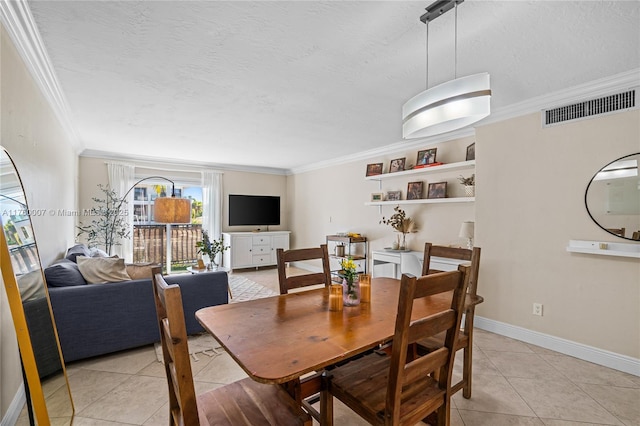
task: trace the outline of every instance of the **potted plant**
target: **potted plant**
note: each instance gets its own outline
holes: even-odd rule
[[[475,194],[475,174],[473,174],[469,177],[459,176],[458,180],[460,181],[463,186],[464,184],[465,191],[465,195],[469,197],[473,197]]]
[[[402,234],[402,239],[400,242],[398,234],[398,241],[394,245],[394,249],[406,250],[406,234],[415,231],[416,224],[412,218],[407,217],[405,211],[398,206],[394,207],[395,213],[387,219],[384,216],[379,223],[390,225],[395,231]]]
[[[208,269],[213,269],[213,267],[217,267],[216,257],[218,253],[222,253],[231,246],[225,246],[222,237],[218,240],[210,240],[207,230],[202,230],[202,240],[197,242],[196,243],[197,253],[201,254],[206,265]],[[208,259],[203,258],[207,255]]]
[[[112,254],[113,246],[120,245],[123,238],[130,238],[130,228],[128,224],[127,217],[123,212],[126,208],[127,200],[119,197],[117,193],[108,186],[104,186],[99,183],[98,187],[104,194],[104,198],[93,197],[92,200],[98,205],[90,209],[89,214],[93,219],[90,224],[86,224],[80,223],[79,230],[77,237],[87,233],[87,245],[90,247],[104,247],[104,251],[110,255]]]

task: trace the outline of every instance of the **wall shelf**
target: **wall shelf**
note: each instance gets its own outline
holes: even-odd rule
[[[457,170],[472,169],[475,167],[475,160],[463,161],[465,162],[450,163],[437,166],[414,169],[398,172],[369,176],[365,177],[366,180],[380,181],[388,179],[405,177],[407,176],[421,174],[438,173]]]
[[[382,201],[370,202],[365,203],[366,206],[377,206],[394,205],[417,204],[435,204],[454,203],[458,203],[475,202],[475,197],[453,197],[451,198],[423,199],[411,200]]]
[[[625,257],[640,258],[640,244],[634,243],[617,243],[594,241],[574,240],[570,240],[569,244],[566,248],[567,252],[583,253],[587,254],[611,256]]]

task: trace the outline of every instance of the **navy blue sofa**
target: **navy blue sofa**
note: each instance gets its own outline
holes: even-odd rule
[[[54,317],[65,362],[73,361],[146,345],[158,342],[160,339],[151,279],[139,279],[88,285],[77,268],[75,257],[68,254],[66,259],[57,262],[44,270]],[[165,276],[166,281],[171,284],[178,284],[181,289],[187,332],[193,334],[205,331],[195,319],[195,312],[201,308],[228,303],[228,277],[225,271],[213,271],[195,274],[179,274]]]

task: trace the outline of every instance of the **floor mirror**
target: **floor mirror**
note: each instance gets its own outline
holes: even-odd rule
[[[20,416],[18,424],[49,425],[68,425],[72,423],[74,410],[65,367],[50,304],[45,280],[31,220],[35,212],[29,209],[21,179],[13,161],[5,149],[0,146],[0,214],[3,230],[0,234],[0,266],[3,281],[16,332],[22,365],[27,404]]]

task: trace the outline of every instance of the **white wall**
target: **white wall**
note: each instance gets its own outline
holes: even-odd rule
[[[590,219],[584,204],[585,189],[593,175],[606,164],[622,156],[640,151],[640,111],[635,110],[544,128],[537,113],[478,128],[476,134],[477,181],[476,196],[476,242],[482,249],[479,291],[486,299],[475,312],[480,316],[635,358],[640,358],[640,262],[636,259],[570,253],[565,250],[570,239],[625,242],[601,229]],[[533,302],[544,304],[544,317],[532,316]]]
[[[77,157],[75,149],[65,134],[56,117],[33,80],[3,27],[1,33],[0,67],[1,71],[0,96],[1,143],[13,158],[22,179],[30,209],[52,210],[76,208],[77,176]],[[12,322],[9,313],[3,284],[0,299],[0,418],[4,417],[22,381],[18,351]],[[54,213],[32,218],[34,230],[42,263],[47,265],[60,256],[73,241],[74,223],[72,218],[60,216]]]

